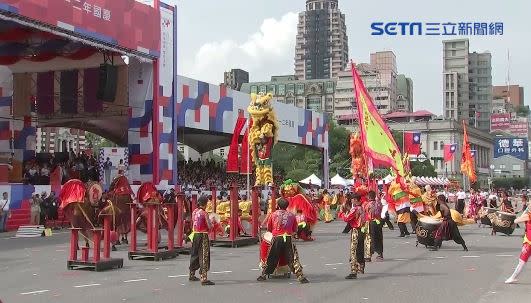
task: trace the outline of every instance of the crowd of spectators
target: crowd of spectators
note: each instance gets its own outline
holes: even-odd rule
[[[225,163],[223,162],[215,162],[214,160],[196,161],[188,160],[190,161],[180,161],[178,164],[178,182],[184,190],[195,190],[202,191],[209,190],[213,185],[220,191],[228,191],[232,183],[236,182],[240,189],[246,188],[247,184],[247,175],[234,173],[227,173]],[[274,179],[278,186],[282,183],[282,176],[275,174]],[[250,186],[253,186],[255,181],[254,174],[249,174],[249,182]]]
[[[24,162],[24,180],[25,184],[40,185],[46,185],[50,184],[50,177],[54,172],[60,174],[61,182],[63,184],[67,181],[74,178],[87,182],[91,180],[99,180],[98,160],[92,155],[88,155],[84,152],[78,153],[72,151],[68,153],[57,153],[58,156],[52,153],[41,153],[31,160]],[[59,171],[54,170],[59,169]]]

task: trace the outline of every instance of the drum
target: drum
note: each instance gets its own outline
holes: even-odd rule
[[[503,233],[507,235],[511,235],[514,232],[515,226],[514,222],[516,218],[515,214],[505,212],[497,211],[496,214],[496,219],[492,221],[493,225],[492,224],[494,232],[499,232]]]
[[[265,265],[273,237],[272,233],[270,232],[265,232],[262,236],[262,240],[260,243],[260,263]],[[288,265],[285,259],[284,256],[280,256],[279,261],[277,268],[280,267]]]
[[[419,217],[416,229],[417,239],[418,242],[426,246],[435,246],[435,240],[434,236],[442,221],[440,220],[429,217]]]
[[[491,221],[487,216],[492,213],[496,213],[497,210],[494,208],[484,207],[479,211],[481,225],[482,224],[491,226],[492,225]]]
[[[103,194],[103,189],[101,185],[97,182],[93,181],[91,181],[85,184],[87,189],[86,194],[86,199],[91,205],[95,207],[98,206],[100,201]]]

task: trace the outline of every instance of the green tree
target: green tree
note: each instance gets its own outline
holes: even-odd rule
[[[526,106],[519,106],[516,111],[517,115],[522,117],[526,117],[529,116],[530,112],[530,109],[528,105],[524,105]]]
[[[404,138],[403,133],[402,131],[392,130],[391,133],[398,147],[402,154],[403,150],[403,140]]]
[[[85,138],[88,147],[93,149],[94,154],[98,155],[99,154],[99,150],[104,147],[116,147],[117,145],[111,141],[105,138],[90,132],[85,132]]]
[[[422,162],[418,161],[411,161],[410,163],[411,169],[411,173],[413,176],[417,176],[422,177],[420,176],[429,177],[437,177],[437,174],[434,167],[431,162],[432,161],[426,160]]]
[[[349,146],[350,132],[345,128],[336,124],[334,121],[331,121],[329,129],[329,156],[331,161],[329,166],[330,174],[333,175],[339,173],[343,177],[347,177],[351,176],[350,170],[351,162],[351,158],[349,152]]]

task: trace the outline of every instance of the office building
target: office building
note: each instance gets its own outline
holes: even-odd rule
[[[247,93],[272,93],[274,100],[280,102],[288,104],[293,104],[298,107],[318,111],[332,113],[334,109],[334,96],[336,83],[335,79],[298,80],[294,75],[289,75],[285,76],[275,76],[271,77],[271,81],[265,82],[258,82],[246,83],[242,85],[241,91]]]
[[[231,69],[230,71],[226,72],[224,72],[224,85],[234,90],[240,90],[243,83],[248,83],[249,81],[249,74],[247,71],[239,69]]]
[[[413,112],[413,82],[411,78],[409,78],[402,74],[397,76],[397,90],[396,107],[396,111],[407,112]]]
[[[524,88],[517,85],[505,85],[501,86],[493,86],[493,99],[503,99],[507,102],[511,104],[513,108],[517,109],[521,106],[524,106]]]
[[[491,55],[489,52],[479,53],[475,52],[469,53],[469,39],[457,39],[451,40],[443,41],[443,105],[445,118],[459,121],[464,120],[470,125],[485,131],[490,131],[490,118],[492,103],[492,86],[491,63]]]
[[[300,13],[297,30],[295,53],[295,76],[300,80],[325,79],[336,78],[339,72],[345,69],[348,64],[348,40],[345,21],[345,16],[339,9],[338,0],[306,0],[306,10]]]

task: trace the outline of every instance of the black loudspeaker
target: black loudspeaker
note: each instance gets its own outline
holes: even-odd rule
[[[116,94],[117,87],[118,73],[117,67],[113,65],[107,64],[101,64],[99,70],[99,82],[97,94],[97,99],[107,102],[114,102]]]

